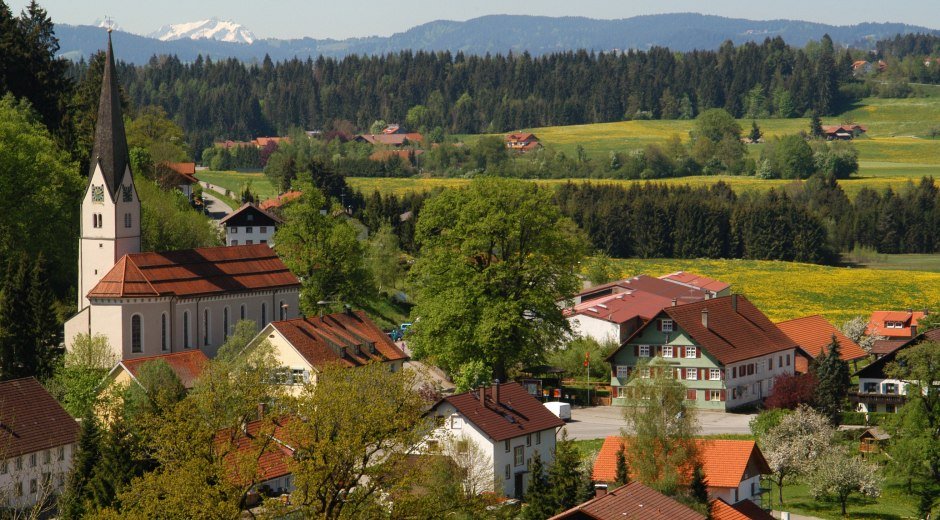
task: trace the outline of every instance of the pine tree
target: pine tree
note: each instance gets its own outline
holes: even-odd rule
[[[89,484],[93,476],[95,465],[100,455],[100,433],[96,417],[90,410],[82,419],[77,451],[74,457],[66,488],[59,502],[60,517],[67,520],[82,518],[86,512],[86,506],[92,499]]]
[[[554,460],[548,472],[548,481],[553,504],[557,513],[568,509],[580,503],[583,495],[583,476],[581,470],[581,462],[579,453],[572,440],[568,439],[567,432],[563,428],[561,437],[556,443]]]
[[[813,371],[818,381],[814,397],[815,409],[828,417],[831,423],[838,424],[841,412],[850,384],[850,376],[848,363],[841,359],[839,343],[834,334],[828,348],[821,352],[814,362]]]
[[[133,478],[140,475],[144,468],[140,460],[136,459],[134,455],[132,434],[124,420],[119,418],[112,423],[108,432],[102,436],[102,441],[100,445],[100,456],[95,466],[92,477],[88,484],[92,503],[96,509],[101,509],[114,506],[118,508],[117,497],[128,485]]]
[[[526,505],[522,512],[521,516],[523,520],[544,520],[554,515],[556,510],[551,493],[551,487],[545,475],[544,468],[539,452],[535,451],[531,461],[529,481],[529,485],[525,495],[525,499]]]
[[[756,121],[752,121],[752,126],[751,130],[749,134],[749,138],[752,143],[757,143],[762,139],[763,134]]]
[[[696,463],[694,467],[689,492],[691,498],[701,504],[707,504],[709,499],[707,485],[707,480],[701,463]]]
[[[629,483],[629,467],[626,460],[625,449],[622,445],[621,448],[616,455],[616,479],[615,483],[617,487],[625,485]]]
[[[0,302],[0,378],[9,379],[30,375],[25,372],[26,365],[24,361],[29,358],[31,349],[28,344],[30,336],[28,306],[23,304],[28,298],[28,292],[27,259],[25,255],[20,255],[16,258],[11,258],[8,262]]]
[[[61,353],[59,346],[60,342],[59,331],[61,330],[53,305],[53,296],[48,286],[48,275],[44,256],[40,253],[33,264],[29,287],[28,303],[33,354],[28,364],[33,365],[26,368],[26,372],[37,377],[40,381],[44,381],[52,376],[57,359]]]
[[[820,116],[818,111],[813,111],[811,120],[810,125],[810,135],[814,138],[818,139],[822,138],[824,134],[821,121]]]

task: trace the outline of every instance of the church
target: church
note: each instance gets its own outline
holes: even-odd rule
[[[120,102],[120,92],[115,69],[110,31],[87,188],[81,203],[78,282],[78,313],[65,323],[65,343],[70,348],[78,334],[101,334],[107,338],[118,359],[124,360],[198,349],[211,358],[233,331],[237,322],[246,319],[254,321],[259,330],[272,321],[299,317],[299,281],[267,244],[213,247],[164,252],[141,252],[141,206],[131,168]]]

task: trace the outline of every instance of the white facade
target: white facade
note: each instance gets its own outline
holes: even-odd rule
[[[709,498],[712,499],[720,498],[729,504],[734,504],[746,500],[750,500],[759,505],[761,504],[760,485],[760,473],[748,476],[746,472],[738,487],[734,488],[718,487],[709,487]]]
[[[795,371],[795,363],[796,349],[789,349],[727,365],[725,369],[725,375],[727,391],[726,403],[729,409],[766,398],[772,393],[774,379],[781,375],[793,375]]]
[[[877,396],[870,396],[858,403],[858,411],[866,413],[894,413],[902,404],[901,399],[895,400],[891,399],[890,396],[906,396],[908,392],[907,383],[898,379],[886,378],[859,378],[859,394],[876,394],[886,396],[883,402],[878,402]]]
[[[94,299],[91,305],[80,312],[65,324],[65,344],[72,345],[77,334],[101,334],[106,336],[119,359],[130,359],[182,351],[186,349],[199,348],[210,358],[215,356],[219,348],[234,331],[236,323],[243,319],[255,321],[258,331],[272,321],[297,317],[299,310],[299,288],[285,288],[189,298],[164,297],[144,298],[108,298]],[[139,342],[134,335],[134,320],[139,320],[140,328]]]
[[[225,234],[227,246],[242,245],[248,245],[265,243],[273,246],[273,238],[275,230],[275,226],[271,225],[259,226],[226,226],[226,230]]]
[[[625,338],[621,339],[621,326],[616,323],[586,315],[578,314],[567,318],[567,319],[573,335],[587,338],[591,338],[602,344],[610,342],[620,343]]]
[[[430,442],[440,442],[446,438],[470,440],[486,453],[492,465],[496,492],[500,492],[509,497],[522,497],[529,484],[529,466],[534,453],[538,452],[545,468],[549,467],[553,460],[556,437],[556,429],[552,428],[516,437],[503,441],[494,441],[449,403],[443,401],[435,410],[435,415],[443,419],[444,424],[436,429],[429,437]]]
[[[75,447],[72,443],[14,457],[0,460],[0,502],[4,507],[29,508],[41,500],[49,500],[63,491],[71,466]]]

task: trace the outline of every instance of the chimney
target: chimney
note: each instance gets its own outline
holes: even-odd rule
[[[907,307],[906,312],[910,314],[910,313],[914,312],[912,310],[912,308],[908,308]]]
[[[500,383],[498,379],[496,379],[493,383],[492,391],[492,395],[494,402],[495,406],[499,404],[499,383]]]
[[[263,419],[266,414],[266,403],[262,402],[258,404],[257,409],[258,420],[259,420]]]
[[[732,309],[736,314],[738,311],[738,295],[736,294],[732,294],[731,297]]]
[[[345,313],[349,315],[353,315],[353,311],[351,305],[347,304],[344,304],[344,309]]]
[[[709,327],[708,320],[708,310],[707,308],[703,308],[701,312],[701,319],[703,327],[707,328]]]
[[[677,298],[673,298],[671,301],[671,306],[674,307],[677,305]]]
[[[485,405],[485,387],[481,385],[478,389],[478,394],[481,405]]]

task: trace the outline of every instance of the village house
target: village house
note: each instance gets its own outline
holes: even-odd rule
[[[198,348],[211,358],[232,331],[237,320],[250,319],[262,327],[274,319],[286,319],[297,315],[300,283],[271,248],[264,244],[205,248],[164,252],[141,252],[140,220],[141,208],[131,169],[121,110],[120,93],[109,34],[89,180],[81,203],[80,224],[77,314],[70,318],[65,325],[65,342],[68,349],[79,334],[101,334],[106,336],[118,359],[123,360]]]
[[[840,349],[840,358],[854,365],[860,360],[865,358],[869,355],[863,348],[846,336],[843,332],[819,315],[813,315],[776,323],[777,327],[813,359],[819,356],[824,350],[829,348],[833,340],[837,341]],[[798,355],[796,359],[795,371],[799,373],[804,373],[808,372],[809,359]]]
[[[606,359],[611,364],[612,405],[628,404],[630,377],[639,369],[639,377],[650,377],[653,370],[663,370],[686,385],[689,404],[696,408],[726,410],[757,403],[770,394],[775,376],[794,373],[796,355],[808,355],[743,296],[733,295],[664,308],[651,320],[644,325]]]
[[[574,306],[564,311],[573,335],[592,338],[601,343],[612,342],[622,343],[640,327],[667,306],[696,302],[709,298],[713,293],[708,290],[665,278],[654,278],[643,274],[633,277],[593,287],[573,296]]]
[[[841,125],[822,125],[823,136],[828,140],[851,140],[866,132],[867,132],[867,127],[862,125],[854,124],[845,124]]]
[[[219,225],[223,227],[227,246],[262,244],[273,246],[273,239],[276,229],[283,221],[278,217],[261,209],[253,203],[246,203],[219,220]]]
[[[302,195],[302,191],[290,190],[275,197],[267,199],[259,204],[259,208],[263,211],[269,212],[276,209],[280,208],[284,205],[297,199]]]
[[[378,134],[359,134],[352,139],[357,142],[369,143],[374,146],[385,146],[398,148],[409,146],[420,146],[424,139],[421,133],[382,133]]]
[[[859,379],[858,392],[849,392],[849,398],[859,412],[877,412],[894,413],[905,403],[908,390],[908,382],[891,377],[886,372],[887,365],[895,361],[897,354],[905,349],[926,341],[940,342],[940,329],[934,329],[910,339],[900,346],[860,370],[855,374]]]
[[[759,448],[753,440],[700,439],[695,440],[703,470],[705,474],[710,499],[720,499],[732,505],[747,500],[760,504],[762,489],[760,485],[760,476],[772,473]],[[605,488],[616,481],[616,464],[617,454],[624,446],[629,444],[629,440],[619,436],[607,436],[595,460],[592,477],[597,487]],[[629,448],[627,448],[627,455],[629,463]]]
[[[67,413],[36,379],[30,377],[0,382],[0,502],[4,507],[27,508],[41,501],[49,500],[63,491],[71,465],[79,434],[79,427],[75,420]]]
[[[140,384],[138,378],[142,366],[146,363],[156,361],[163,361],[168,365],[186,390],[192,389],[196,381],[201,374],[209,358],[202,351],[193,349],[174,353],[123,360],[115,365],[100,386],[102,388],[111,388],[118,385],[126,387],[132,384]]]
[[[727,296],[731,294],[731,285],[727,283],[707,277],[682,271],[679,271],[660,276],[659,278],[666,281],[693,289],[699,289],[706,292],[708,298],[714,298],[722,296]]]
[[[674,500],[638,482],[632,482],[626,485],[619,487],[552,517],[548,520],[705,520],[705,516]]]
[[[542,147],[542,146],[538,138],[533,133],[514,133],[505,136],[506,146],[509,150],[516,151],[523,153],[537,149]]]
[[[193,197],[193,185],[198,184],[198,180],[195,176],[195,162],[165,162],[160,164],[170,171],[176,173],[178,178],[172,183],[191,201]]]
[[[424,441],[428,451],[433,452],[438,444],[442,442],[466,440],[472,442],[484,452],[492,469],[495,482],[495,491],[510,497],[522,498],[530,483],[529,467],[533,455],[536,451],[545,465],[550,466],[553,460],[557,430],[565,423],[555,415],[517,383],[498,383],[488,388],[483,388],[443,398],[430,409],[428,415],[437,419],[439,427]]]
[[[710,520],[775,520],[775,517],[750,500],[744,500],[735,504],[729,504],[720,498],[709,501],[710,509]]]
[[[257,503],[261,495],[278,496],[291,493],[295,489],[293,476],[289,468],[289,461],[293,458],[295,450],[288,441],[287,430],[288,419],[274,419],[269,421],[261,418],[244,424],[241,435],[237,436],[225,461],[229,467],[230,477],[239,483],[256,482],[249,494],[248,501]],[[250,466],[254,474],[241,474],[238,464],[245,461],[244,457],[256,457],[258,463]],[[216,444],[231,443],[231,430],[222,430],[217,433],[215,440]],[[261,407],[258,414],[264,411]]]
[[[887,339],[905,339],[917,336],[917,326],[919,320],[929,315],[929,310],[925,308],[921,311],[915,311],[911,308],[904,311],[874,311],[866,327],[866,335],[880,336]]]
[[[252,341],[249,347],[266,340],[274,346],[275,357],[284,368],[280,381],[285,384],[300,385],[307,383],[316,383],[318,375],[329,365],[353,368],[376,362],[386,365],[391,372],[401,371],[408,356],[362,311],[347,310],[318,317],[304,317],[269,323]]]

